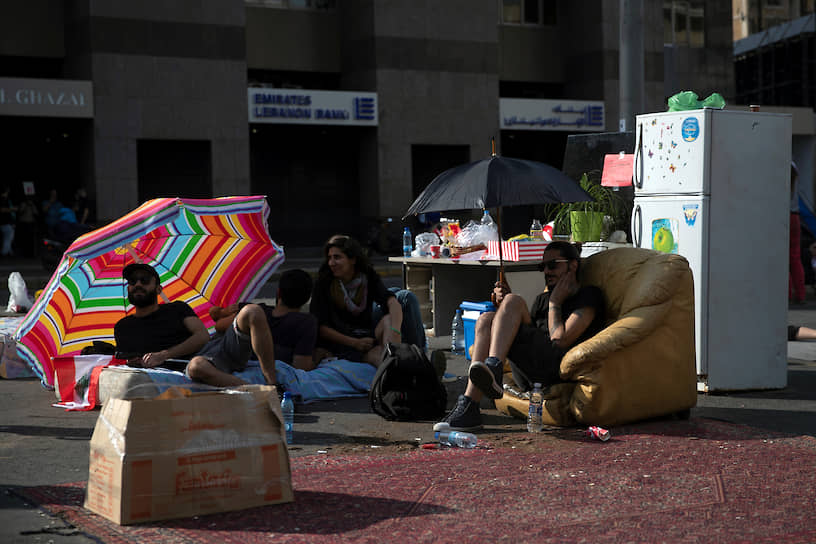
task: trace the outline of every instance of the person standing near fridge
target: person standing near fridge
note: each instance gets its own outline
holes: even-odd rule
[[[799,211],[798,178],[799,173],[795,162],[791,161],[790,174],[790,189],[791,193],[790,206],[790,226],[789,249],[789,300],[795,304],[803,304],[805,301],[805,283],[804,270],[801,259],[801,225]]]

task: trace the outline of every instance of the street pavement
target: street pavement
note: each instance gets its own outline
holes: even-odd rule
[[[67,413],[51,406],[55,393],[43,389],[36,379],[0,381],[0,543],[34,543],[45,542],[82,544],[96,541],[79,534],[61,520],[43,513],[9,492],[12,487],[78,482],[87,479],[89,442],[99,411]],[[782,390],[698,395],[698,405],[692,410],[691,418],[705,417],[798,435],[816,436],[816,347],[815,343],[792,343],[789,352],[800,358],[789,358],[789,385]],[[366,398],[319,402],[298,407],[295,419],[295,444],[289,449],[292,456],[373,451],[377,447],[411,447],[419,441],[432,441],[432,426],[426,422],[392,423],[371,413]],[[523,421],[501,415],[484,400],[485,432],[526,433]],[[463,357],[448,354],[448,372],[460,377],[447,385],[450,405],[464,388],[467,363]],[[808,303],[789,309],[789,322],[816,328],[816,295],[809,292]],[[0,278],[7,278],[12,266],[22,273],[31,291],[41,279],[33,262],[0,262]],[[292,253],[278,272],[290,268],[302,268],[315,272],[319,263],[320,249],[315,247],[314,252]],[[372,260],[389,285],[399,285],[401,278],[399,266],[387,263],[386,257],[376,257]],[[274,277],[261,293],[260,298],[274,298],[276,283]],[[449,347],[450,337],[430,338],[432,348]],[[4,309],[8,293],[0,301]]]

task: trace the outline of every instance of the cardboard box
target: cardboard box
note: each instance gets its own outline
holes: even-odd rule
[[[548,241],[502,241],[502,256],[505,261],[541,260],[543,252],[549,243]],[[497,241],[488,241],[487,255],[493,258],[498,259],[499,250]]]
[[[91,440],[89,477],[85,503],[86,508],[116,523],[126,524],[199,515],[293,501],[288,451],[286,446],[278,396],[273,386],[243,386],[237,390],[187,394],[179,398],[161,399],[109,399],[101,411]]]

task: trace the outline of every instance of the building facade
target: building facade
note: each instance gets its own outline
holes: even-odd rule
[[[494,140],[499,153],[561,166],[568,135],[619,130],[620,3],[597,0],[197,0],[190,2],[61,0],[33,0],[8,6],[0,24],[0,115],[5,182],[18,192],[22,181],[32,181],[40,201],[52,187],[67,205],[78,187],[88,189],[99,222],[113,219],[156,196],[208,197],[252,193],[268,195],[272,237],[286,245],[318,246],[333,232],[346,232],[362,237],[390,216],[392,229],[401,232],[401,215],[436,174],[451,166],[488,157]],[[691,88],[703,97],[716,90],[730,101],[734,95],[731,41],[732,11],[713,0],[682,2],[643,2],[643,112],[664,110],[667,96]],[[520,211],[507,228],[524,230],[530,219]]]
[[[756,34],[813,12],[816,7],[816,0],[732,0],[733,26],[733,41],[738,41],[751,35]]]
[[[816,7],[813,0],[734,0],[734,40],[733,52],[735,75],[735,99],[738,104],[758,104],[762,111],[788,113],[793,116],[792,155],[800,172],[799,193],[812,208],[816,199],[816,119],[814,112],[816,105]]]

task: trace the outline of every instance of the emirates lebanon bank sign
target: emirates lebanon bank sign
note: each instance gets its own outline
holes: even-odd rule
[[[92,118],[94,114],[93,103],[93,90],[91,81],[35,79],[11,78],[0,78],[0,115],[16,116],[51,117]]]
[[[378,126],[378,116],[377,93],[367,92],[310,90],[304,89],[250,88],[248,91],[249,123],[305,124],[315,125]]]

